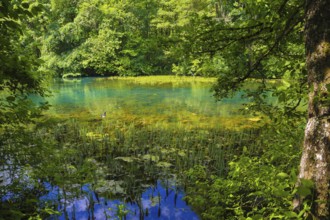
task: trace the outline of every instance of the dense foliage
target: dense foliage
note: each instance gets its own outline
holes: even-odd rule
[[[192,44],[197,31],[201,29],[205,22],[214,17],[216,13],[215,2],[209,0],[201,1],[180,0],[176,1],[156,1],[152,0],[140,1],[117,1],[113,0],[103,1],[99,0],[87,1],[71,1],[54,0],[47,6],[50,13],[48,20],[47,31],[44,36],[42,54],[46,62],[45,66],[56,74],[62,76],[91,75],[115,75],[128,76],[160,74],[197,75],[216,76],[219,68],[224,68],[220,56],[210,59],[203,54],[197,55],[192,55]]]
[[[295,195],[309,196],[313,185],[307,181],[295,189],[296,176],[302,140],[302,118],[307,90],[307,74],[305,69],[303,36],[304,18],[304,2],[297,0],[141,0],[114,0],[1,0],[0,5],[0,117],[1,147],[0,156],[1,172],[21,173],[11,185],[0,185],[0,199],[13,191],[20,192],[11,200],[0,204],[0,218],[27,218],[31,216],[41,218],[58,213],[46,204],[39,205],[38,199],[45,191],[43,183],[48,182],[72,191],[72,184],[103,184],[104,172],[110,166],[120,170],[125,163],[131,170],[127,171],[131,178],[124,181],[126,185],[135,184],[135,169],[144,170],[150,177],[150,182],[156,181],[151,178],[162,168],[168,171],[174,167],[180,167],[181,184],[186,186],[187,200],[204,219],[263,218],[303,218],[310,214],[310,206],[307,201],[303,210],[297,213],[291,212],[291,202]],[[161,133],[139,124],[121,125],[117,130],[101,127],[91,131],[86,131],[74,123],[52,121],[56,125],[45,123],[33,127],[30,122],[39,117],[45,104],[36,106],[27,97],[32,94],[45,95],[43,80],[49,77],[106,76],[136,76],[157,74],[200,76],[218,76],[218,81],[214,87],[215,94],[218,99],[230,96],[241,89],[251,102],[244,110],[266,118],[270,124],[260,129],[247,140],[233,140],[224,135],[227,131],[209,131],[197,130],[185,133],[178,128],[165,130]],[[224,152],[212,155],[209,151],[217,149],[216,141],[224,141],[231,151],[221,148]],[[254,83],[254,89],[243,87],[246,80]],[[270,95],[279,98],[276,104],[268,102]],[[157,169],[148,170],[144,164],[154,164]],[[23,182],[27,172],[31,175],[30,182]],[[98,170],[100,163],[103,167]]]
[[[102,1],[98,0],[90,1],[59,1],[53,0],[49,6],[51,14],[47,28],[47,33],[44,37],[43,55],[47,65],[46,66],[60,76],[73,76],[77,74],[88,75],[147,75],[165,73],[170,73],[171,58],[165,55],[165,51],[169,44],[166,35],[159,33],[152,21],[156,16],[159,7],[159,2],[155,1]]]
[[[34,40],[37,36],[36,32],[29,28],[39,23],[34,20],[39,14],[41,10],[41,6],[37,4],[29,4],[26,2],[16,1],[15,2],[5,0],[0,3],[0,60],[1,64],[0,69],[0,107],[0,128],[16,125],[26,122],[40,113],[39,108],[32,108],[32,103],[27,98],[28,93],[44,94],[44,90],[41,85],[43,76],[41,71],[38,70],[41,61],[35,51],[38,50],[39,44]]]
[[[58,76],[71,77],[83,75],[112,75],[129,76],[163,74],[213,76],[217,76],[219,80],[214,88],[216,97],[220,99],[243,89],[244,82],[250,78],[258,79],[255,83],[257,89],[244,91],[246,95],[255,101],[249,108],[264,112],[269,115],[283,113],[293,116],[297,114],[296,110],[306,97],[306,84],[307,80],[305,67],[303,35],[304,19],[304,3],[298,0],[272,1],[265,0],[255,1],[246,0],[240,1],[185,0],[169,1],[155,1],[151,0],[141,1],[70,1],[52,0],[48,6],[49,14],[45,33],[43,37],[42,57],[45,61],[44,67]],[[284,104],[280,106],[269,105],[266,100],[267,94],[275,96]],[[283,84],[270,86],[264,82],[270,79],[281,79]]]
[[[310,214],[310,203],[305,202],[304,207],[299,213],[292,212],[292,201],[296,195],[310,195],[311,182],[306,182],[296,190],[295,186],[297,179],[297,171],[300,155],[300,143],[303,137],[303,126],[298,126],[295,131],[288,131],[290,126],[275,127],[271,126],[267,126],[263,128],[255,142],[242,146],[243,152],[230,161],[228,165],[228,172],[226,176],[219,176],[215,175],[203,166],[197,166],[188,170],[186,174],[189,181],[186,200],[201,213],[202,219],[298,219],[302,219]],[[286,137],[289,132],[291,137]],[[287,125],[286,121],[281,125]]]

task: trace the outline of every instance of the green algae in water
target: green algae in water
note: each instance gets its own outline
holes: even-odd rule
[[[190,127],[221,127],[229,129],[237,129],[251,126],[251,121],[258,121],[258,118],[249,117],[241,113],[240,109],[247,100],[242,99],[240,93],[230,99],[226,99],[220,102],[216,102],[211,91],[212,83],[213,79],[195,78],[191,79],[187,78],[170,77],[157,77],[132,78],[83,78],[78,81],[69,82],[61,80],[55,80],[51,86],[54,95],[47,98],[52,107],[49,113],[58,117],[67,118],[77,118],[82,121],[100,121],[102,113],[107,112],[106,120],[114,125],[133,121],[142,126],[159,124],[159,126],[180,126],[188,129]]]

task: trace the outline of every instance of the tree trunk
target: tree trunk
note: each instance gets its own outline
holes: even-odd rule
[[[328,219],[329,215],[330,199],[329,195],[330,167],[330,101],[329,97],[330,75],[330,0],[306,0],[306,24],[305,28],[306,38],[306,62],[308,77],[308,81],[310,90],[308,108],[308,120],[305,133],[303,152],[300,164],[300,169],[298,179],[298,185],[302,184],[303,179],[311,180],[314,184],[312,199],[312,212],[318,219]],[[294,201],[294,208],[298,208],[302,206],[302,202],[306,199],[301,196]]]

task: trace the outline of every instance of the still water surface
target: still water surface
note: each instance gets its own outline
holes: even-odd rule
[[[46,98],[53,107],[50,112],[60,115],[99,117],[103,112],[107,112],[107,116],[120,118],[124,115],[134,116],[140,119],[154,117],[154,123],[157,119],[169,122],[174,119],[178,122],[183,119],[183,114],[185,114],[187,120],[192,120],[192,115],[197,116],[194,118],[211,117],[231,117],[241,115],[241,111],[239,110],[246,101],[241,98],[241,93],[236,94],[235,97],[216,102],[211,91],[212,84],[208,83],[194,82],[189,83],[185,82],[176,84],[168,83],[160,85],[142,85],[125,80],[104,78],[84,78],[78,81],[69,81],[57,80],[52,83],[50,88],[53,92],[53,96]]]
[[[124,204],[120,199],[112,200],[97,196],[96,192],[92,191],[86,184],[82,189],[85,195],[76,198],[70,201],[64,201],[63,199],[59,202],[57,202],[58,209],[62,214],[59,216],[53,216],[48,219],[72,219],[87,220],[94,219],[98,220],[107,219],[120,219],[120,206],[124,209],[125,215],[124,219],[140,220],[141,219],[150,220],[154,219],[165,220],[183,220],[187,219],[192,220],[198,220],[199,218],[197,214],[183,201],[184,194],[181,190],[177,190],[174,185],[171,187],[165,186],[159,181],[155,186],[149,188],[142,193],[139,203],[133,202]],[[49,193],[39,199],[45,202],[52,202],[57,201],[60,193],[60,188],[48,186]]]
[[[140,121],[151,124],[160,123],[169,125],[178,124],[183,124],[190,127],[203,125],[208,126],[231,126],[233,122],[225,123],[221,119],[229,120],[229,118],[242,117],[239,110],[246,101],[241,98],[241,94],[237,94],[234,98],[216,102],[210,90],[212,85],[200,82],[156,85],[142,85],[119,79],[97,78],[84,78],[78,81],[68,81],[57,80],[52,83],[50,88],[53,92],[53,96],[46,98],[52,106],[50,113],[62,117],[76,118],[82,120],[103,120],[100,116],[106,112],[106,117],[113,123],[127,123],[127,120]],[[83,194],[73,199],[64,201],[61,188],[48,186],[49,193],[40,199],[56,205],[58,210],[62,213],[59,219],[119,219],[121,204],[127,214],[125,219],[199,219],[198,215],[183,201],[184,192],[178,185],[164,185],[164,181],[158,180],[153,186],[145,187],[137,202],[129,203],[124,203],[119,199],[108,199],[100,196],[87,185],[82,187]],[[58,219],[54,215],[51,219]]]

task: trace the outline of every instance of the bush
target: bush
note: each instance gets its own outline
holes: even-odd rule
[[[261,133],[254,144],[255,146],[244,146],[241,155],[236,155],[234,159],[228,163],[228,172],[226,176],[217,176],[210,174],[204,166],[196,166],[186,172],[187,178],[187,194],[186,198],[187,202],[193,206],[203,219],[268,219],[279,218],[283,219],[298,218],[307,210],[303,210],[299,215],[292,211],[292,202],[296,191],[295,187],[297,171],[300,155],[300,146],[302,143],[303,129],[290,129],[292,126],[281,126],[281,130],[277,129],[273,126],[268,126],[262,129]]]

